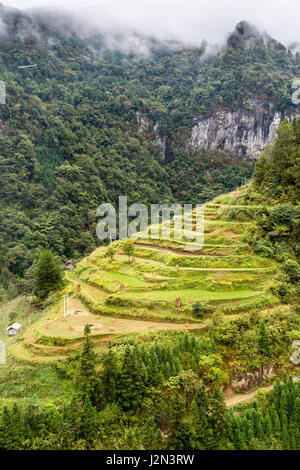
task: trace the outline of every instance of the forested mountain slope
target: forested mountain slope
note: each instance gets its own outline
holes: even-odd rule
[[[206,150],[188,145],[196,118],[221,110],[248,109],[251,99],[259,99],[267,111],[291,112],[290,84],[299,67],[299,55],[294,56],[280,44],[270,38],[254,37],[244,45],[241,27],[229,38],[226,48],[213,56],[206,54],[205,47],[193,49],[172,43],[163,44],[147,38],[148,54],[142,55],[108,48],[104,37],[79,38],[65,23],[61,28],[43,16],[30,16],[1,6],[0,13],[7,32],[0,40],[0,79],[6,83],[8,104],[0,106],[0,278],[11,297],[26,288],[20,280],[32,263],[34,251],[40,247],[49,247],[64,259],[89,253],[97,245],[95,209],[102,202],[116,202],[118,195],[127,195],[130,202],[152,203],[173,201],[201,203],[238,186],[251,175],[252,164],[221,148]],[[19,67],[37,64],[30,68]]]

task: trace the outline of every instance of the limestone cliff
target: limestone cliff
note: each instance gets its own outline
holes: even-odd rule
[[[234,154],[251,159],[258,159],[266,144],[270,144],[274,141],[276,134],[276,130],[282,119],[286,118],[290,119],[294,115],[299,115],[298,110],[294,109],[293,113],[284,113],[277,111],[268,111],[262,105],[255,103],[251,110],[240,109],[234,112],[226,111],[218,111],[208,116],[200,117],[194,119],[195,123],[191,135],[189,142],[190,147],[197,148],[228,150]]]
[[[273,111],[271,103],[260,103],[254,100],[246,103],[246,106],[235,111],[219,110],[209,115],[196,117],[194,119],[194,125],[188,138],[188,146],[199,150],[203,148],[209,150],[227,150],[233,154],[242,157],[257,160],[267,144],[272,144],[276,136],[276,131],[280,123],[284,119],[290,119],[295,115],[300,116],[300,108],[295,108],[287,112]],[[137,113],[137,119],[140,132],[153,138],[161,147],[165,155],[166,164],[173,160],[171,158],[171,136],[161,137],[159,133],[159,123],[153,123],[145,114]]]

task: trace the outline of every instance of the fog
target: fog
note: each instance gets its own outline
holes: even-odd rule
[[[163,40],[171,40],[175,39],[189,45],[199,46],[205,40],[212,44],[221,44],[229,32],[234,30],[235,25],[243,19],[255,25],[261,32],[266,31],[273,37],[288,46],[300,40],[298,21],[300,17],[300,0],[153,0],[63,0],[59,2],[55,0],[5,0],[5,6],[14,7],[22,9],[38,9],[44,12],[49,8],[58,12],[66,11],[68,15],[75,15],[80,18],[82,27],[76,27],[80,31],[90,28],[96,28],[99,32],[113,33],[131,30]]]

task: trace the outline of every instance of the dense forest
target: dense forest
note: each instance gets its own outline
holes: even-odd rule
[[[26,291],[26,281],[22,280],[31,276],[30,270],[36,249],[50,248],[63,260],[80,257],[92,251],[97,244],[95,211],[100,202],[116,202],[118,196],[126,194],[131,202],[155,203],[176,201],[186,203],[201,203],[238,186],[252,175],[253,164],[226,152],[189,149],[187,144],[194,117],[220,109],[235,109],[249,106],[248,100],[256,96],[265,101],[268,108],[272,102],[274,109],[285,110],[290,106],[290,82],[299,68],[299,55],[295,56],[281,44],[271,39],[258,38],[246,49],[230,36],[226,47],[216,55],[207,54],[205,48],[187,48],[179,44],[163,43],[147,38],[148,52],[143,55],[109,48],[101,35],[82,40],[66,27],[64,32],[41,17],[33,17],[1,7],[2,18],[8,33],[0,42],[0,79],[6,83],[7,104],[0,107],[1,130],[0,141],[0,257],[1,267],[0,278],[7,295],[11,297]],[[19,68],[27,65],[36,65],[31,68]]]
[[[148,348],[137,345],[114,346],[99,358],[93,351],[88,328],[86,328],[86,338],[81,357],[56,364],[60,379],[72,378],[77,386],[72,398],[61,410],[52,404],[41,406],[29,401],[24,409],[19,406],[4,407],[0,420],[0,448],[12,450],[25,449],[69,450],[102,449],[162,450],[166,449],[189,450],[298,450],[300,445],[300,386],[289,377],[282,382],[277,381],[272,392],[261,397],[250,405],[242,405],[238,413],[226,408],[223,395],[213,382],[201,374],[197,365],[199,361],[204,365],[214,347],[213,340],[202,340],[182,334],[170,344],[157,342]],[[100,362],[101,374],[95,371]]]
[[[299,338],[300,326],[300,232],[299,191],[300,119],[280,123],[275,144],[264,152],[256,165],[227,152],[190,149],[187,144],[195,116],[248,107],[252,98],[260,98],[268,109],[287,111],[290,105],[289,83],[299,69],[300,58],[272,39],[258,37],[245,47],[235,32],[221,51],[211,56],[204,45],[199,49],[147,39],[147,54],[109,48],[103,36],[81,38],[66,27],[64,31],[42,18],[0,8],[0,14],[8,32],[0,41],[0,77],[7,85],[6,105],[0,106],[0,272],[1,336],[9,346],[6,366],[2,364],[0,382],[0,449],[87,450],[300,450],[300,382],[295,380],[296,369],[289,359],[292,342]],[[117,203],[117,196],[126,194],[131,202],[199,203],[210,201],[206,215],[206,243],[199,255],[185,252],[182,245],[158,239],[143,247],[128,239],[97,249],[95,208],[103,202]],[[253,401],[232,407],[226,397],[269,384],[271,391],[259,390]],[[13,322],[22,322],[20,335],[7,339],[7,327]],[[72,272],[62,272],[62,263],[72,257],[78,264]],[[69,295],[73,312],[66,318],[61,296]],[[245,376],[252,379],[243,390],[241,383]]]

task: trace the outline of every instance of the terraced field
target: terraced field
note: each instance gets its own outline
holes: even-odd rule
[[[255,308],[270,306],[279,302],[268,290],[271,281],[277,270],[276,262],[254,254],[246,239],[247,231],[251,229],[251,210],[260,211],[260,206],[238,206],[240,191],[216,199],[205,206],[205,244],[194,251],[189,251],[186,244],[189,240],[135,239],[135,255],[130,264],[123,250],[124,241],[115,241],[115,255],[112,261],[105,257],[106,247],[101,247],[79,263],[74,271],[66,273],[66,286],[63,293],[70,293],[70,316],[63,318],[63,303],[61,298],[45,310],[37,321],[27,329],[12,347],[13,354],[19,358],[35,362],[51,361],[75,353],[82,343],[84,326],[89,323],[96,349],[105,347],[109,341],[115,341],[128,336],[142,335],[146,332],[193,329],[203,333],[210,324],[212,314],[218,310],[229,315],[240,315]],[[199,302],[201,306],[201,318],[195,314],[194,302]],[[192,229],[195,217],[191,217],[190,224]]]

